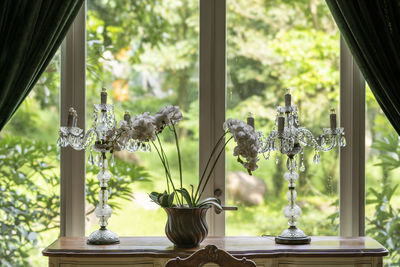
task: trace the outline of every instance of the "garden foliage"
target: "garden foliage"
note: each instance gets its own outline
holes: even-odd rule
[[[373,148],[380,153],[380,162],[375,165],[383,167],[383,177],[381,177],[381,185],[375,188],[371,187],[368,189],[367,196],[367,208],[373,208],[374,210],[373,216],[369,217],[366,222],[367,226],[367,235],[374,238],[388,249],[390,253],[389,257],[385,259],[388,266],[400,266],[400,208],[394,204],[394,197],[399,194],[398,186],[400,185],[389,180],[388,172],[393,171],[400,168],[400,139],[398,135],[394,133],[387,135],[373,145]]]
[[[19,266],[32,266],[29,260],[32,253],[37,253],[37,246],[40,241],[40,234],[55,229],[59,229],[60,217],[60,189],[59,166],[59,154],[55,145],[42,142],[38,142],[14,136],[7,136],[0,139],[0,266],[14,267]],[[118,200],[123,199],[132,199],[132,191],[131,186],[132,182],[146,179],[147,174],[142,167],[116,160],[116,166],[111,170],[116,177],[110,181],[110,206],[117,210],[119,209]],[[87,203],[93,207],[97,204],[99,187],[96,175],[98,170],[89,166],[86,182],[86,195]],[[89,214],[94,210],[88,210]]]

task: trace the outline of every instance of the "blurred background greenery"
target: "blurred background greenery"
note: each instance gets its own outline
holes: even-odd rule
[[[185,181],[187,185],[196,181],[198,176],[198,126],[199,1],[183,0],[87,0],[87,127],[90,126],[93,104],[98,102],[101,87],[108,87],[119,120],[127,109],[134,115],[147,111],[154,113],[167,104],[179,105],[185,118],[179,126]],[[273,126],[276,106],[283,104],[284,87],[293,88],[293,98],[300,111],[300,123],[317,134],[329,125],[329,108],[339,108],[339,32],[324,1],[320,0],[227,0],[227,116],[245,120],[249,111],[256,117],[256,129],[267,135]],[[45,266],[46,260],[39,252],[57,237],[59,217],[59,162],[56,144],[59,121],[60,57],[59,51],[34,89],[0,135],[0,216],[7,219],[0,221],[0,238],[1,264],[5,266]],[[398,216],[400,203],[395,187],[399,182],[399,168],[398,137],[377,104],[371,91],[367,88],[366,131],[366,172],[368,199],[366,210],[368,235],[376,238],[391,250],[391,256],[386,259],[386,266],[399,266],[398,251],[400,245]],[[254,177],[240,176],[241,167],[232,155],[233,146],[227,146],[226,163],[227,203],[239,207],[239,211],[226,213],[226,235],[278,235],[287,225],[281,211],[286,204],[286,186],[283,176],[285,169],[284,158],[261,160]],[[110,220],[110,228],[120,235],[164,235],[166,216],[163,210],[149,200],[147,192],[164,190],[163,170],[155,153],[119,153],[112,190],[111,201],[115,211]],[[298,202],[303,212],[299,225],[308,235],[338,235],[338,188],[339,170],[338,151],[322,153],[320,165],[312,164],[313,150],[305,150],[306,171],[300,174],[298,188]],[[93,214],[98,189],[94,176],[97,170],[87,167],[87,235],[98,226]],[[247,200],[232,185],[239,174],[240,188],[254,180],[263,187],[256,202]],[[178,166],[172,136],[164,136],[172,170]]]

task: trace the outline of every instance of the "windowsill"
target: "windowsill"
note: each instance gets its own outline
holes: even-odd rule
[[[227,251],[233,255],[242,257],[255,258],[296,257],[302,256],[313,257],[380,257],[388,255],[388,251],[383,246],[373,239],[369,237],[341,237],[331,236],[327,237],[315,236],[309,245],[298,245],[294,246],[284,245],[276,245],[272,237],[208,237],[202,242],[201,247],[211,244],[215,245],[219,248]],[[44,256],[53,257],[63,257],[67,256],[82,257],[138,257],[171,258],[179,256],[188,256],[199,248],[187,249],[180,249],[174,248],[173,244],[165,237],[120,237],[120,244],[112,245],[86,245],[86,237],[61,237],[54,242],[42,252]]]

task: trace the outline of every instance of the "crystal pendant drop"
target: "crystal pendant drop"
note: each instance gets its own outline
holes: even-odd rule
[[[290,158],[288,158],[286,164],[288,170],[291,170],[291,163]]]
[[[305,165],[302,157],[300,164],[300,169],[298,169],[302,172],[304,172],[306,170]]]
[[[127,150],[130,152],[135,152],[134,147],[134,142],[133,141],[129,141],[128,145],[127,146]]]
[[[96,166],[100,166],[101,162],[100,164],[101,160],[100,154],[97,154],[95,158],[95,164]]]
[[[341,136],[340,139],[340,145],[341,147],[345,147],[346,145],[346,138],[343,136]]]
[[[149,144],[147,144],[147,151],[150,152],[151,152],[151,145]]]
[[[102,156],[98,155],[98,165],[97,166],[101,168],[103,168],[104,164],[104,160]]]
[[[139,149],[140,145],[140,143],[139,142],[135,142],[134,145],[134,151],[137,151]]]
[[[93,155],[91,151],[90,152],[88,158],[88,163],[89,165],[93,165],[94,163]]]
[[[114,167],[115,163],[114,153],[111,153],[110,164],[111,167]]]
[[[143,142],[140,147],[142,147],[139,149],[143,152],[146,152],[146,146]]]
[[[315,164],[319,164],[320,162],[320,154],[317,152],[316,152],[313,158],[313,163]]]

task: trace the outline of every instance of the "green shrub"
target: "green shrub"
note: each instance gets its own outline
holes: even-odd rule
[[[59,154],[55,145],[50,145],[46,143],[33,141],[19,137],[7,136],[0,140],[0,266],[14,267],[19,266],[31,266],[29,258],[38,242],[38,236],[53,229],[59,229],[59,220],[60,201]],[[148,175],[141,167],[117,160],[115,166],[111,170],[116,178],[109,181],[110,192],[110,206],[116,209],[120,208],[117,204],[117,199],[132,199],[131,182],[145,180]],[[86,200],[95,207],[98,201],[97,196],[99,187],[96,175],[98,170],[88,165],[86,184]]]

